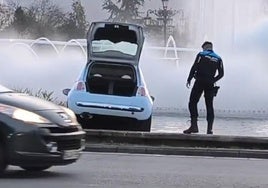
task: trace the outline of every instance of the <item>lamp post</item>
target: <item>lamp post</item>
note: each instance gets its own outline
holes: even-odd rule
[[[183,11],[181,10],[176,10],[168,9],[168,6],[169,0],[161,0],[162,2],[162,9],[154,10],[149,9],[145,18],[144,17],[145,25],[147,25],[147,26],[152,24],[153,22],[152,18],[148,15],[153,14],[157,17],[158,22],[159,20],[159,25],[161,25],[163,26],[164,38],[164,45],[166,45],[167,37],[167,31],[168,23],[172,21],[172,17],[178,13],[180,13],[179,12],[183,14]]]
[[[167,9],[168,5],[168,0],[162,0],[163,9],[162,11],[164,12],[162,12],[164,28],[164,45],[166,45],[166,41],[167,39],[166,35],[167,29],[167,22],[169,18],[169,14]],[[176,14],[175,12],[174,16]]]

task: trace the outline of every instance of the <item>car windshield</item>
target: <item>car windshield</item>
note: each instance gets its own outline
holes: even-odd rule
[[[1,85],[0,86],[0,93],[12,92],[12,90],[5,87]]]
[[[112,51],[120,52],[127,55],[135,56],[137,52],[138,45],[137,44],[124,41],[117,42],[117,43],[112,42],[109,40],[95,40],[93,41],[92,42],[92,52],[95,53],[105,52]]]

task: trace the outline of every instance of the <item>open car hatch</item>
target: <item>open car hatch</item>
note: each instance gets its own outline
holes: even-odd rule
[[[134,64],[138,65],[144,41],[143,31],[142,27],[137,25],[111,22],[93,22],[90,27],[87,37],[88,57],[89,60],[103,60],[116,61],[120,58],[120,62],[125,62]]]

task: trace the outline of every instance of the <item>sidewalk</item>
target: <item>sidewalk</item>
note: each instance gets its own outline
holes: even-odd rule
[[[220,117],[215,117],[213,129],[214,135],[242,136],[264,137],[268,137],[268,119],[262,118],[244,118],[224,117],[226,118]],[[190,120],[188,116],[183,116],[172,114],[165,115],[154,115],[152,122],[152,128],[151,132],[164,133],[181,133],[190,126]],[[198,121],[199,135],[206,133],[207,123],[205,117],[200,117]]]

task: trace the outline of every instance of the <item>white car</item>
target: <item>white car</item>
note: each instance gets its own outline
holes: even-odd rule
[[[63,92],[67,96],[67,107],[74,111],[80,124],[85,128],[102,129],[121,130],[144,131],[150,131],[151,127],[152,112],[153,106],[153,97],[150,96],[141,70],[139,65],[139,61],[144,41],[143,30],[141,26],[131,24],[107,22],[93,22],[90,27],[87,38],[88,56],[87,62],[71,90],[66,88]]]

